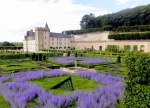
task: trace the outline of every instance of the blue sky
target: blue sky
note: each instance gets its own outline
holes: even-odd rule
[[[100,8],[105,10],[111,13],[114,12],[115,12],[128,8],[132,8],[136,6],[143,5],[145,5],[150,4],[150,0],[74,0],[74,3],[78,4],[89,5],[93,7]]]
[[[44,27],[46,22],[47,22],[50,28],[51,32],[62,32],[63,30],[80,29],[80,22],[82,18],[85,14],[93,13],[97,16],[115,12],[128,8],[130,8],[141,5],[145,5],[150,4],[150,0],[0,0],[0,11],[1,15],[0,26],[0,40],[1,42],[6,41],[14,42],[23,41],[25,35],[27,30],[33,29],[33,31],[35,27]]]

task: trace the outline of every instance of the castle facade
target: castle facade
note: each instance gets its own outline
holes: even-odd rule
[[[23,45],[23,50],[26,52],[35,52],[42,51],[44,49],[67,49],[71,46],[70,44],[71,38],[70,36],[65,34],[66,33],[58,33],[50,32],[50,30],[47,24],[47,22],[45,26],[46,27],[35,27],[35,32],[32,31],[34,30],[27,31],[26,35],[24,36]]]

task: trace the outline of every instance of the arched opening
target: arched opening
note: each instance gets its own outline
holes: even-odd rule
[[[99,46],[99,50],[101,51],[102,50],[102,46]]]
[[[140,51],[143,52],[145,51],[145,46],[143,45],[140,46]]]

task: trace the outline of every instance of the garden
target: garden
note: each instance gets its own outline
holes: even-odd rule
[[[116,56],[117,58],[113,58],[111,59],[107,57],[88,57],[76,55],[72,56],[63,57],[59,55],[60,56],[54,56],[52,57],[46,56],[46,60],[35,59],[40,58],[40,54],[34,55],[36,54],[31,54],[30,57],[21,59],[12,59],[10,60],[6,59],[2,59],[0,63],[0,103],[1,101],[0,107],[9,108],[121,108],[127,105],[130,105],[129,99],[131,100],[133,98],[127,98],[129,92],[125,92],[128,87],[127,79],[129,76],[128,71],[130,63],[121,61],[120,56]],[[79,67],[86,68],[86,70],[77,70],[72,73],[67,71],[61,70],[61,67],[65,68],[74,67]],[[131,60],[127,55],[125,61]],[[149,93],[148,88],[145,88],[148,92],[146,95],[148,97]]]

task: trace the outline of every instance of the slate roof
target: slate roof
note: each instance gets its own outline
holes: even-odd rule
[[[58,33],[50,32],[50,37],[61,38],[71,38],[69,35],[61,33]]]
[[[34,30],[29,30],[31,31],[27,31],[26,36],[35,36],[35,32],[32,31]]]
[[[48,24],[46,22],[45,28],[49,29]]]

